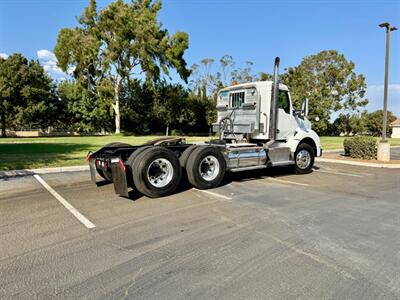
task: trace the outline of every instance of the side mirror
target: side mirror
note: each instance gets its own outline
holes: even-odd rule
[[[303,99],[303,100],[301,104],[301,112],[303,116],[307,117],[308,115],[308,99],[307,98]]]

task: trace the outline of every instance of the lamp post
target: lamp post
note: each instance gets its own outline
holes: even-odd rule
[[[387,22],[379,25],[382,28],[386,28],[386,45],[385,64],[385,68],[384,91],[384,97],[383,116],[383,120],[382,139],[378,147],[378,160],[386,161],[390,160],[390,146],[387,142],[386,136],[387,126],[387,107],[388,87],[389,65],[389,59],[390,37],[390,32],[397,30],[397,27],[389,25],[391,24]]]

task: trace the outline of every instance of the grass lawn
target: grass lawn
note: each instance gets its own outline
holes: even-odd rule
[[[117,141],[124,142],[134,145],[139,145],[149,140],[158,137],[154,136],[81,136],[79,137],[57,137],[23,138],[8,138],[0,139],[0,170],[7,170],[31,168],[68,166],[81,165],[86,163],[85,159],[86,155],[89,150],[94,151],[108,143]],[[325,150],[342,148],[343,144],[343,137],[321,137],[322,148]],[[198,142],[208,140],[210,137],[185,137],[188,143]],[[400,145],[400,139],[390,139],[391,145]]]

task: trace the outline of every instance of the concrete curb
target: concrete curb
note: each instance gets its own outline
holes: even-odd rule
[[[316,161],[319,162],[339,163],[343,164],[359,166],[370,167],[381,168],[400,169],[400,163],[396,164],[375,163],[371,163],[354,161],[347,161],[335,159],[321,158],[316,158]]]
[[[332,153],[337,152],[344,151],[344,149],[332,149],[330,150],[323,150],[323,153]]]
[[[16,177],[20,176],[24,176],[36,174],[44,174],[57,173],[68,172],[85,171],[89,170],[89,166],[88,165],[84,165],[82,166],[58,167],[50,168],[29,169],[15,170],[4,171],[0,171],[0,178]]]

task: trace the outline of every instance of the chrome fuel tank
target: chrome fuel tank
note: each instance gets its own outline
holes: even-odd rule
[[[248,167],[256,166],[265,165],[267,161],[267,153],[263,147],[238,147],[236,148],[230,148],[226,150],[225,155],[226,160],[228,169],[232,169]]]

